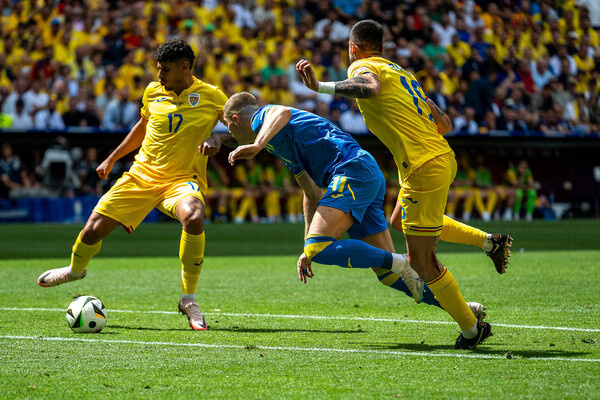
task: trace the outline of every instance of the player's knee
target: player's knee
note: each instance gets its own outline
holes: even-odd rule
[[[199,209],[194,210],[189,212],[184,215],[181,222],[183,227],[187,232],[192,233],[198,234],[202,232],[204,219],[203,210]]]
[[[312,260],[327,247],[335,241],[335,239],[331,237],[325,236],[318,236],[309,238],[305,241],[304,250],[305,255],[311,260]]]

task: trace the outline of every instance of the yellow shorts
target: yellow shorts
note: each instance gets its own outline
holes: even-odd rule
[[[402,184],[398,200],[402,205],[402,218],[403,232],[408,235],[421,236],[438,236],[441,232],[449,188],[457,172],[457,165],[454,152],[448,152],[430,160],[412,172]]]
[[[126,172],[100,200],[93,211],[113,219],[121,223],[127,232],[131,233],[155,207],[172,218],[176,219],[175,210],[179,201],[188,196],[196,197],[204,203],[204,198],[198,182],[194,180],[188,181],[179,181],[166,183],[150,182],[135,173]]]

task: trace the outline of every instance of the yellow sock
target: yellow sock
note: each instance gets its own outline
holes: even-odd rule
[[[251,218],[256,218],[258,217],[258,213],[257,206],[255,198],[251,197],[253,198],[249,198],[250,202],[249,203],[249,213]]]
[[[449,214],[454,215],[457,207],[457,200],[453,200],[453,201],[447,203],[446,209],[446,213]]]
[[[179,254],[182,264],[182,290],[183,294],[195,294],[198,280],[202,268],[205,246],[205,234],[203,231],[201,234],[197,235],[190,234],[182,230]]]
[[[469,196],[464,199],[463,206],[463,212],[470,214],[472,213],[474,202],[474,196]]]
[[[302,213],[302,198],[300,195],[292,194],[290,196],[289,194],[286,203],[287,214],[290,215],[296,215]]]
[[[474,192],[474,199],[475,207],[478,212],[480,215],[487,211],[484,204],[482,195],[480,190],[475,189]]]
[[[440,240],[457,243],[482,247],[486,236],[486,232],[459,222],[445,215],[443,216],[443,227],[440,236]]]
[[[493,213],[498,200],[498,196],[496,192],[492,191],[488,193],[487,210],[490,215],[494,214]]]
[[[71,270],[73,274],[81,274],[84,270],[92,257],[98,253],[101,247],[102,241],[100,241],[93,245],[89,245],[81,241],[81,231],[77,237],[75,243],[72,248],[71,261]]]
[[[240,219],[244,219],[252,206],[251,202],[252,203],[253,199],[249,197],[243,197],[240,202],[235,217]]]
[[[267,217],[273,217],[280,216],[281,212],[279,192],[275,190],[273,190],[266,195],[264,200],[265,212]]]
[[[426,283],[429,288],[435,297],[442,306],[459,325],[462,330],[467,330],[471,328],[476,324],[477,320],[473,313],[466,303],[460,291],[457,283],[449,270],[445,268],[441,275],[431,281]]]

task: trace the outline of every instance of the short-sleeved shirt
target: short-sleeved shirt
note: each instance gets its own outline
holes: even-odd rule
[[[265,147],[267,151],[281,158],[289,168],[292,173],[297,177],[306,172],[320,188],[327,188],[331,178],[337,170],[341,170],[345,165],[363,156],[368,155],[348,133],[344,132],[327,120],[309,112],[289,107],[292,113],[290,120],[269,142]],[[263,124],[266,113],[274,105],[267,105],[258,109],[251,118],[251,125],[254,132],[258,134]]]
[[[10,181],[17,183],[22,183],[21,178],[21,172],[24,170],[23,165],[19,157],[13,155],[8,161],[0,157],[0,176],[4,175],[8,175]]]
[[[306,111],[290,108],[292,114],[289,122],[270,140],[265,149],[283,160],[297,177],[307,173],[320,188],[328,188],[317,205],[336,208],[346,213],[350,213],[355,221],[348,231],[349,237],[357,239],[384,231],[387,227],[383,209],[383,203],[385,192],[385,180],[375,160],[368,152],[364,151],[352,137],[325,119]],[[258,133],[262,127],[266,113],[274,106],[269,105],[258,108],[251,120],[252,129]]]
[[[452,151],[447,142],[438,132],[424,94],[419,84],[412,74],[390,61],[380,57],[371,57],[355,61],[348,69],[348,76],[352,78],[364,74],[375,74],[380,82],[380,90],[376,97],[362,99],[358,97],[357,102],[369,130],[382,141],[391,152],[396,162],[402,182],[404,182],[413,170],[437,156]]]
[[[148,120],[145,137],[131,170],[140,173],[144,178],[160,182],[167,182],[191,178],[195,176],[201,187],[201,191],[205,193],[207,188],[206,177],[207,157],[198,152],[198,146],[211,135],[212,131],[218,120],[218,115],[227,100],[227,96],[218,88],[195,78],[193,84],[178,95],[171,91],[167,91],[159,82],[153,82],[147,86],[143,96],[143,105],[140,116]]]

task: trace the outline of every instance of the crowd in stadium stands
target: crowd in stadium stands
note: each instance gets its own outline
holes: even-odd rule
[[[28,1],[3,1],[0,65],[0,127],[22,130],[62,130],[66,127],[99,127],[111,131],[128,129],[136,122],[144,87],[157,76],[153,53],[158,44],[176,36],[187,39],[197,56],[193,74],[206,81],[219,86],[229,95],[242,90],[254,92],[262,102],[294,105],[323,115],[354,134],[367,132],[353,101],[325,94],[315,94],[298,81],[294,65],[301,57],[311,60],[320,81],[346,79],[347,41],[351,25],[361,19],[372,18],[386,25],[384,55],[414,73],[425,91],[452,117],[456,129],[472,133],[496,130],[584,133],[599,130],[600,54],[599,40],[600,6],[596,0],[466,0],[462,3],[451,0],[404,1],[370,0],[230,0],[132,2],[92,0]]]
[[[221,87],[228,96],[243,90],[256,94],[262,104],[277,103],[314,111],[354,135],[368,132],[354,100],[310,91],[298,78],[294,65],[301,57],[310,60],[320,81],[341,80],[347,78],[347,41],[352,24],[367,17],[385,24],[384,56],[413,73],[427,94],[453,119],[455,129],[472,134],[496,130],[556,132],[583,135],[600,130],[600,42],[600,2],[596,0],[467,0],[460,2],[449,0],[402,1],[378,0],[272,0],[137,1],[69,0],[49,1],[5,1],[0,19],[0,127],[21,130],[61,131],[70,127],[97,127],[109,131],[127,131],[138,119],[144,87],[156,77],[155,47],[168,39],[182,37],[189,42],[197,56],[193,71],[198,78]],[[474,207],[482,218],[490,218],[497,203],[503,203],[505,219],[518,210],[523,196],[527,204],[525,215],[531,216],[530,200],[535,194],[527,166],[520,163],[513,170],[514,182],[500,188],[476,168],[466,170],[451,192],[450,207],[461,206],[466,220]],[[210,198],[215,200],[214,212],[239,220],[256,217],[257,204],[244,199],[261,196],[274,206],[274,190],[293,197],[298,191],[285,183],[275,166],[257,173],[256,167],[248,164],[230,177],[242,182],[234,192],[223,189],[231,186],[220,172],[213,173]],[[92,149],[61,173],[81,185],[66,185],[78,192],[100,194],[107,187],[90,176],[98,157]],[[22,186],[52,165],[37,153],[34,164],[26,167],[29,177],[11,171],[8,183],[3,173],[4,192],[19,180]],[[37,176],[36,181],[52,188],[48,177]],[[299,206],[291,199],[290,212],[297,217]],[[265,217],[279,218],[272,205]],[[278,177],[260,180],[261,173]],[[114,175],[122,173],[124,165],[115,168]],[[3,168],[12,161],[4,155]],[[57,148],[54,157],[61,157]]]
[[[233,167],[219,157],[211,157],[207,168],[208,190],[206,197],[206,217],[208,221],[221,222],[303,222],[302,192],[282,160],[265,153],[257,160],[253,159],[240,162]],[[69,197],[90,195],[98,197],[105,193],[131,165],[130,161],[118,160],[107,180],[100,180],[96,172],[99,162],[99,150],[92,146],[84,150],[77,147],[71,148],[64,137],[60,137],[43,153],[37,152],[30,167],[24,164],[8,142],[2,143],[0,161],[0,199],[16,199],[20,197],[39,197],[60,195]],[[472,215],[487,221],[494,219],[510,220],[524,218],[531,220],[538,202],[535,181],[525,159],[510,165],[501,176],[494,176],[486,165],[483,157],[478,154],[474,167],[470,164],[468,155],[461,154],[456,178],[449,194],[447,214],[469,222]],[[380,165],[386,179],[387,189],[384,206],[385,216],[390,217],[398,196],[398,172],[391,157],[382,157]],[[457,207],[462,209],[462,214],[455,215]]]

